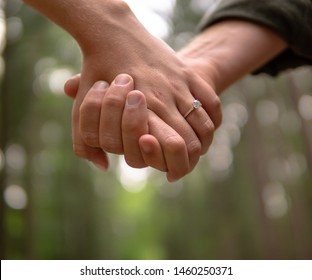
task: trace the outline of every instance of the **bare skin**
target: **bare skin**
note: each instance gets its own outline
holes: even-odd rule
[[[175,171],[168,170],[172,178],[180,178],[191,171],[199,160],[200,155],[206,152],[211,142],[215,128],[220,124],[221,118],[220,100],[208,83],[191,71],[185,63],[165,44],[148,33],[132,13],[127,4],[119,0],[104,1],[92,0],[57,0],[53,1],[35,0],[24,0],[29,4],[66,30],[76,39],[81,48],[83,55],[83,64],[77,97],[74,102],[72,118],[73,124],[73,147],[76,155],[92,160],[103,166],[107,166],[107,158],[105,152],[120,154],[124,153],[119,134],[111,130],[108,110],[101,114],[101,118],[106,119],[101,123],[102,132],[99,137],[99,147],[94,146],[96,140],[89,138],[85,139],[79,128],[80,114],[80,107],[88,91],[97,80],[104,80],[110,83],[120,73],[128,73],[134,80],[136,89],[144,93],[150,113],[148,118],[153,118],[153,122],[157,122],[157,127],[169,132],[164,140],[159,142],[162,146],[163,151],[173,151],[178,154],[187,154],[186,158]],[[103,101],[103,107],[113,111],[124,104],[124,100],[112,95]],[[186,120],[182,116],[189,110],[194,98],[201,100],[204,106]],[[141,166],[145,163],[137,158],[135,165]]]
[[[285,42],[276,34],[269,30],[260,26],[243,21],[234,20],[230,20],[216,24],[199,35],[187,46],[177,54],[182,60],[208,83],[209,83],[216,93],[220,94],[227,87],[246,74],[256,69],[284,50],[287,46]],[[157,142],[157,138],[139,133],[140,124],[144,123],[145,113],[144,103],[141,103],[142,114],[137,112],[132,116],[126,112],[127,108],[126,106],[123,112],[122,106],[118,110],[120,114],[116,125],[122,128],[122,135],[127,134],[133,134],[132,142],[133,147],[137,147],[136,142],[140,144],[141,156],[137,148],[132,156],[134,160],[142,156],[147,165],[163,170],[165,162],[161,155],[161,145]],[[65,92],[72,97],[76,97],[79,80],[79,76],[68,81],[65,87]],[[125,130],[124,126],[127,122],[131,122],[135,118],[137,118],[137,126],[132,124],[131,130]],[[173,154],[172,158],[173,165],[180,162]],[[122,137],[123,144],[127,146],[128,137]],[[76,90],[69,90],[69,88],[75,86]],[[162,138],[163,134],[158,136],[158,140]],[[129,152],[125,149],[125,156]],[[141,110],[137,106],[136,111]],[[150,154],[144,152],[148,150]]]
[[[108,1],[88,0],[56,0],[52,1],[36,0],[24,0],[29,4],[66,30],[76,39],[81,48],[83,56],[83,66],[77,94],[73,108],[73,143],[74,151],[77,155],[88,159],[105,168],[108,164],[106,152],[124,154],[129,164],[135,167],[151,165],[167,172],[169,180],[177,180],[191,171],[198,161],[200,156],[206,152],[212,140],[214,130],[221,122],[221,107],[218,93],[238,79],[268,61],[287,47],[285,42],[276,34],[261,26],[237,20],[226,20],[215,25],[203,32],[181,51],[177,54],[164,43],[150,35],[135,17],[127,5],[121,0]],[[129,154],[129,145],[123,141],[130,141],[129,131],[122,133],[127,120],[123,121],[122,115],[126,102],[126,89],[132,91],[134,87],[141,94],[148,109],[148,125],[136,132],[134,139],[139,139],[134,153]],[[124,87],[121,95],[116,88],[105,91],[104,97],[101,101],[101,106],[88,104],[90,99],[84,100],[91,87],[98,81],[112,82],[119,73],[127,73],[129,79],[120,84],[116,78],[113,83],[114,87]],[[88,129],[89,119],[85,120],[88,110],[95,108],[100,108],[98,133],[90,133]],[[160,151],[162,156],[157,158],[159,163],[149,162],[144,155],[144,140],[140,139],[146,139],[146,147]],[[203,103],[203,108],[194,111],[186,118],[182,117],[189,109],[195,97]],[[174,158],[177,166],[169,164]],[[184,157],[178,161],[178,155]]]

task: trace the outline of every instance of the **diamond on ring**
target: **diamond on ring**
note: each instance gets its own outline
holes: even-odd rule
[[[187,111],[183,117],[185,118],[195,109],[197,109],[201,107],[202,105],[202,103],[198,100],[194,100],[192,103],[192,108],[191,108]]]
[[[197,108],[201,107],[202,103],[198,100],[194,100],[192,104],[194,109],[199,109]]]

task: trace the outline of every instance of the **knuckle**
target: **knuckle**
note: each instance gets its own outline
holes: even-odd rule
[[[183,168],[185,169],[175,170],[169,170],[167,174],[168,174],[168,177],[169,181],[173,182],[178,180],[182,178],[189,173],[189,169],[187,168]]]
[[[213,105],[215,114],[214,121],[214,129],[218,128],[221,124],[222,120],[222,106],[220,98],[217,95],[216,97],[213,101]]]
[[[195,156],[195,157],[199,157],[199,156],[201,152],[202,146],[200,142],[201,141],[195,140],[191,141],[187,146],[187,149],[189,154]]]
[[[123,154],[123,147],[121,141],[109,134],[102,134],[100,137],[100,146],[104,151],[115,154]]]
[[[74,142],[73,147],[73,151],[76,156],[82,158],[86,159],[89,161],[94,162],[96,163],[101,162],[101,167],[102,166],[105,167],[106,164],[108,164],[108,162],[104,153],[103,155],[103,151],[98,148],[87,146],[83,144],[75,144]],[[104,161],[105,161],[107,162],[105,163]],[[104,165],[102,165],[102,164],[104,163]]]
[[[139,159],[135,159],[131,157],[125,156],[125,160],[128,165],[133,168],[143,168],[147,166],[144,161]]]
[[[220,114],[215,120],[215,129],[216,129],[221,126],[222,120],[222,115]]]
[[[87,153],[83,145],[79,145],[75,144],[73,146],[73,151],[76,156],[83,158],[87,158]]]
[[[189,163],[189,169],[186,171],[190,172],[198,162],[201,154],[202,146],[199,140],[194,140],[188,144],[187,149],[188,147]]]
[[[213,106],[217,109],[221,109],[221,100],[220,99],[216,94],[215,97],[213,101]]]
[[[165,145],[170,153],[174,154],[179,153],[184,149],[185,149],[185,143],[183,139],[180,136],[176,135],[170,135],[172,136],[168,136],[165,140]]]
[[[140,120],[137,118],[124,118],[122,122],[122,127],[123,133],[129,133],[133,134],[137,131],[142,129],[142,120]]]
[[[214,134],[215,129],[215,125],[210,119],[206,121],[203,127],[204,131],[203,130],[203,135],[201,139],[202,139],[202,145],[201,154],[205,154],[207,151],[212,142]]]
[[[97,132],[87,131],[81,131],[81,136],[84,142],[88,145],[92,147],[98,147],[99,145],[99,136]]]
[[[114,95],[109,95],[105,97],[104,98],[103,102],[106,106],[114,108],[124,107],[124,98],[121,98],[121,96],[116,94]]]
[[[215,126],[211,119],[208,119],[205,123],[203,127],[206,135],[210,135],[209,136],[214,133],[215,129]]]
[[[100,103],[95,100],[85,99],[81,105],[79,110],[80,116],[87,116],[90,112],[94,112],[96,110],[100,109],[101,105],[101,103]]]

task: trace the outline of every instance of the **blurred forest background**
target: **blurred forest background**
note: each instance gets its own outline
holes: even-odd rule
[[[17,0],[0,1],[1,8],[0,17],[0,186],[1,190],[0,207],[0,245],[1,259],[312,259],[312,69],[308,67],[286,72],[274,79],[267,76],[247,77],[230,88],[222,96],[224,119],[222,127],[216,133],[212,147],[192,173],[177,183],[167,184],[164,175],[151,169],[136,170],[126,167],[122,157],[112,156],[110,170],[106,173],[101,172],[87,162],[74,156],[71,144],[71,111],[72,101],[63,94],[63,82],[73,74],[79,72],[81,57],[77,45],[66,33]],[[155,11],[157,15],[170,24],[169,32],[165,38],[172,47],[178,49],[194,35],[198,23],[205,9],[209,9],[215,1],[178,0],[170,13]]]

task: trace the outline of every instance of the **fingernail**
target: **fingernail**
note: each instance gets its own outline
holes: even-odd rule
[[[103,81],[98,81],[93,85],[93,89],[100,90],[105,90],[109,86],[107,82]]]
[[[135,93],[129,93],[127,97],[127,105],[131,106],[135,106],[139,104],[140,100],[140,95],[139,95]]]
[[[121,74],[117,76],[114,81],[114,84],[119,85],[125,85],[129,83],[130,81],[130,77],[126,74]]]

